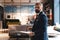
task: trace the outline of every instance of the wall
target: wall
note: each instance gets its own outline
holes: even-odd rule
[[[59,23],[59,0],[54,0],[54,21],[55,23]]]
[[[10,15],[12,17],[9,19],[19,19],[21,22],[21,24],[26,24],[28,20],[28,17],[34,15],[35,13],[34,9],[34,5],[29,5],[31,6],[27,5],[22,5],[20,6],[16,6],[14,9],[14,6],[10,6],[6,7],[5,5],[5,13],[6,15]],[[12,10],[12,8],[13,8],[13,9]]]
[[[59,1],[59,11],[60,9],[60,0]],[[59,17],[59,25],[60,23],[60,16]],[[59,14],[60,15],[60,11]]]

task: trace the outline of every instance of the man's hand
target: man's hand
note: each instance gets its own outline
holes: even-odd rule
[[[32,32],[28,34],[30,35],[28,36],[34,36],[35,35],[34,32]]]

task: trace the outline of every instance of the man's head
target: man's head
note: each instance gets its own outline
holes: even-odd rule
[[[38,13],[40,12],[41,8],[41,4],[40,3],[36,3],[35,6],[35,12]]]

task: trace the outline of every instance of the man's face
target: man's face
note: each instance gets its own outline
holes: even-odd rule
[[[38,13],[40,12],[40,5],[35,5],[35,12]]]

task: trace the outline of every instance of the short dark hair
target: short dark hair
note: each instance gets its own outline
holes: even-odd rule
[[[41,3],[37,3],[34,5],[41,5]]]

